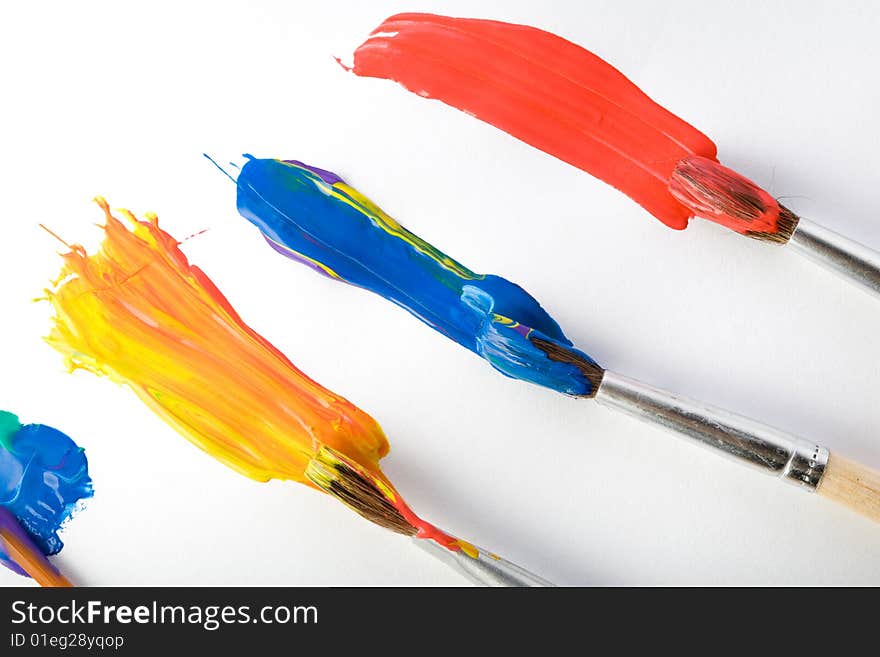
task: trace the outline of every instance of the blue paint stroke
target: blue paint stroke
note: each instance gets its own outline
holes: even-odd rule
[[[237,179],[237,207],[240,214],[259,228],[270,245],[277,251],[330,277],[373,291],[399,305],[436,330],[487,360],[503,374],[578,397],[595,394],[596,380],[586,377],[585,372],[602,372],[591,357],[573,347],[556,322],[531,295],[517,285],[499,276],[476,274],[404,228],[335,173],[292,160],[260,159],[249,156]]]
[[[12,513],[33,541],[47,556],[57,553],[64,547],[58,532],[83,500],[93,495],[92,482],[88,472],[88,464],[84,450],[65,434],[51,427],[40,424],[21,425],[14,414],[0,410],[0,504]],[[0,563],[21,575],[27,574],[0,549]]]

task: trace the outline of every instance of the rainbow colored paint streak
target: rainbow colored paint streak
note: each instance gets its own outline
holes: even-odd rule
[[[64,547],[58,531],[81,504],[81,501],[92,496],[93,492],[85,451],[77,446],[71,438],[56,429],[40,424],[22,425],[14,414],[0,410],[0,505],[14,517],[25,531],[28,539],[46,555],[56,554]],[[23,576],[27,574],[2,550],[3,544],[0,540],[0,563]]]
[[[381,427],[368,414],[306,376],[262,336],[245,324],[224,296],[198,267],[191,265],[172,236],[160,229],[155,214],[142,221],[122,210],[131,229],[112,215],[104,199],[96,199],[106,215],[105,237],[100,251],[90,256],[81,246],[71,246],[59,279],[47,295],[55,310],[54,327],[46,341],[65,356],[70,369],[81,368],[107,377],[132,389],[150,408],[203,451],[255,481],[293,480],[332,494],[369,519],[401,533],[433,539],[455,551],[465,546],[414,515],[377,465],[390,449]],[[371,507],[348,495],[344,482],[369,489]]]
[[[428,325],[489,361],[492,366],[506,375],[576,396],[594,395],[602,369],[586,354],[575,349],[552,317],[524,289],[500,276],[477,274],[404,228],[364,195],[331,172],[291,160],[259,159],[249,157],[237,179],[237,206],[241,215],[257,226],[274,249],[329,276],[370,290],[405,308]]]

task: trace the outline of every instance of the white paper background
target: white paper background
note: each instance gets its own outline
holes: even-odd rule
[[[39,340],[48,328],[48,307],[30,303],[59,268],[58,244],[36,227],[42,221],[67,239],[95,245],[100,212],[89,199],[103,193],[114,207],[157,212],[165,229],[180,237],[210,229],[184,246],[188,255],[212,277],[246,319],[310,375],[364,408],[381,422],[393,445],[384,468],[418,513],[561,584],[880,584],[880,528],[850,513],[595,405],[504,378],[479,359],[378,297],[325,279],[273,253],[234,209],[234,188],[200,154],[296,158],[338,171],[412,230],[476,270],[507,275],[538,297],[580,347],[611,369],[749,415],[823,442],[838,452],[880,468],[878,382],[880,303],[797,258],[698,220],[683,234],[669,230],[621,194],[577,170],[453,109],[420,99],[389,82],[355,78],[337,66],[385,16],[408,9],[524,22],[556,32],[605,56],[660,102],[713,136],[724,162],[757,179],[797,211],[875,246],[880,245],[877,172],[880,8],[872,2],[284,2],[16,3],[5,8],[0,25],[4,78],[2,107],[2,319],[0,407],[65,430],[87,448],[97,493],[87,508],[67,529],[59,565],[81,584],[368,584],[457,585],[463,581],[404,540],[363,521],[332,500],[290,483],[257,484],[212,461],[156,418],[128,391],[86,373],[66,375],[59,356]],[[0,585],[25,581],[0,570]]]

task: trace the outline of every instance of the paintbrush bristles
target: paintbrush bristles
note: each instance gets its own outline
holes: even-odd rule
[[[595,396],[601,384],[604,373],[604,369],[597,364],[584,358],[579,354],[572,351],[559,344],[533,336],[529,338],[530,342],[544,353],[550,361],[568,363],[575,366],[590,384],[590,392],[582,397],[591,398]]]
[[[690,156],[677,162],[669,182],[670,193],[697,216],[714,221],[745,235],[759,240],[781,243],[787,242],[797,226],[798,217],[775,200],[772,196],[749,179],[709,158],[697,156]]]
[[[408,522],[388,497],[394,494],[373,478],[357,464],[334,450],[323,446],[309,463],[305,473],[308,479],[320,489],[334,497],[369,521],[392,531],[409,536],[415,536],[419,530]]]

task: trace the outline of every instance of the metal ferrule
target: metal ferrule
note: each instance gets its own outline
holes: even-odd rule
[[[595,398],[599,403],[676,432],[696,443],[801,487],[809,491],[815,491],[821,479],[828,461],[829,451],[823,447],[747,418],[657,389],[615,373],[606,371],[601,385]]]
[[[477,548],[477,556],[473,557],[467,554],[462,550],[452,551],[430,539],[412,538],[416,545],[448,565],[475,584],[492,587],[552,587],[556,585],[516,565],[481,548]]]
[[[880,252],[863,245],[808,220],[800,218],[796,227],[788,242],[791,249],[843,277],[858,284],[874,294],[880,295]]]

